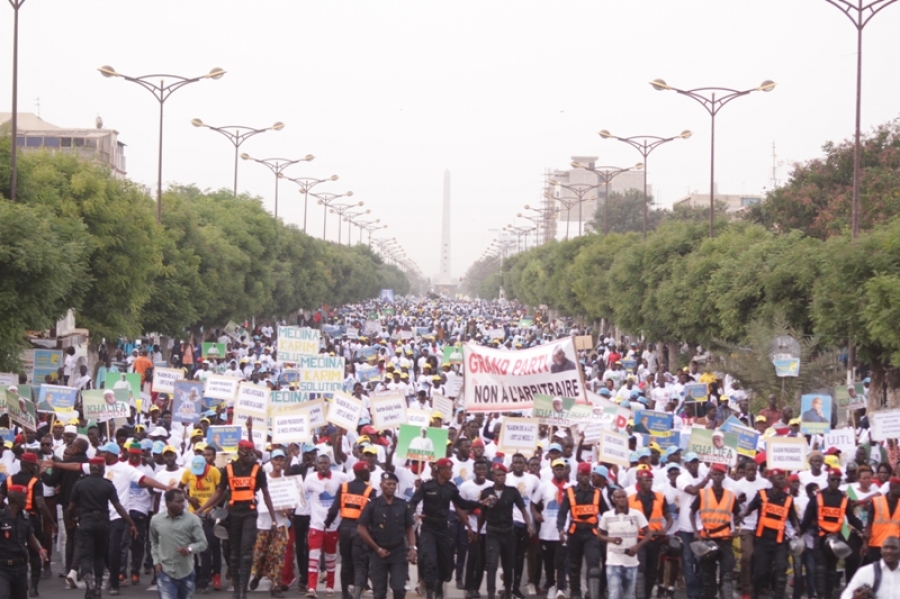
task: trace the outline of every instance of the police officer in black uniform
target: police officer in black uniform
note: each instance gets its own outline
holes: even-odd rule
[[[399,478],[392,472],[384,472],[381,477],[381,495],[368,503],[358,521],[359,538],[371,549],[369,560],[369,574],[373,587],[373,599],[386,599],[389,573],[393,599],[405,599],[405,585],[408,573],[408,563],[416,563],[417,556],[415,542],[413,512],[407,509],[407,502],[395,496]]]
[[[362,460],[353,465],[354,480],[341,485],[325,519],[325,530],[329,528],[336,518],[340,514],[339,537],[341,560],[341,577],[342,599],[352,599],[348,587],[352,584],[354,588],[353,599],[359,599],[367,579],[366,563],[367,555],[358,532],[358,519],[373,493],[374,489],[369,483],[370,472],[368,463]]]
[[[427,599],[443,599],[443,583],[450,581],[453,569],[452,541],[449,528],[449,505],[451,500],[458,510],[471,510],[487,504],[487,499],[480,502],[466,500],[460,496],[458,487],[452,482],[452,461],[448,458],[442,458],[435,463],[435,478],[421,484],[415,492],[408,505],[408,509],[414,512],[419,503],[423,503],[422,520],[419,541],[421,547],[422,573],[426,589]],[[462,519],[466,514],[458,514]]]
[[[20,485],[8,485],[8,507],[0,507],[0,597],[12,599],[26,599],[28,580],[28,559],[29,551],[36,552],[41,560],[46,560],[47,554],[35,536],[24,508],[27,488]]]
[[[230,564],[234,586],[233,599],[246,599],[247,595],[253,557],[253,551],[257,537],[257,525],[256,492],[261,491],[266,506],[270,514],[275,514],[268,491],[266,474],[256,461],[257,455],[253,443],[243,439],[238,445],[238,459],[227,464],[221,471],[221,480],[216,491],[197,512],[198,517],[212,510],[229,490],[230,496],[228,504],[228,539],[230,547]],[[252,439],[252,428],[248,419],[248,434]],[[277,527],[277,522],[273,517],[272,522],[273,533]]]
[[[24,509],[36,538],[43,544],[42,524],[44,519],[49,522],[53,521],[43,498],[43,486],[38,475],[39,470],[37,454],[29,452],[21,454],[20,461],[21,470],[0,483],[0,504],[8,495],[8,487],[12,485],[22,485],[26,490]],[[37,551],[29,550],[29,556],[31,572],[31,581],[28,594],[32,597],[38,597],[38,586],[43,567],[43,563]],[[47,532],[52,536],[53,530]]]

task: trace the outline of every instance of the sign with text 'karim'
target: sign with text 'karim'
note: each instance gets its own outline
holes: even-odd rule
[[[807,456],[810,448],[804,437],[772,437],[766,440],[766,461],[768,470],[777,469],[796,471],[808,469]]]
[[[501,452],[510,455],[520,453],[529,457],[536,451],[538,442],[539,419],[534,418],[505,418],[502,422],[498,447]]]
[[[304,356],[314,356],[319,353],[320,337],[320,332],[316,329],[306,327],[288,326],[278,326],[277,352],[279,360],[283,362],[297,363]]]
[[[242,381],[237,377],[211,374],[206,379],[205,384],[204,397],[221,400],[224,402],[229,402],[234,400],[238,390],[238,386]]]
[[[572,337],[523,350],[512,352],[483,347],[472,343],[464,344],[465,385],[464,396],[466,409],[470,412],[487,411],[494,412],[527,410],[533,408],[535,394],[572,398],[586,403],[585,390]]]
[[[272,443],[281,443],[285,444],[294,443],[305,443],[311,439],[311,431],[309,427],[309,418],[307,413],[288,413],[271,417],[272,439]]]

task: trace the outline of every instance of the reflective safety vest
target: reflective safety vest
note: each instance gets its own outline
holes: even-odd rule
[[[568,533],[573,534],[576,529],[576,524],[587,524],[592,526],[592,531],[597,534],[596,526],[598,522],[598,516],[600,509],[600,503],[601,495],[599,489],[594,489],[592,501],[590,504],[577,504],[574,489],[573,487],[568,487],[567,492],[572,519]]]
[[[700,533],[703,538],[726,538],[732,535],[731,527],[735,496],[732,492],[726,489],[722,491],[722,501],[717,501],[712,488],[705,488],[700,491],[700,505],[699,514],[703,529]]]
[[[39,480],[36,478],[32,478],[29,482],[27,486],[26,501],[25,507],[25,511],[35,515],[36,512],[36,506],[34,500],[34,487]]]
[[[341,492],[340,515],[342,519],[358,519],[371,494],[374,488],[368,485],[362,495],[351,494],[349,491],[349,483],[343,483],[341,486]]]
[[[892,515],[890,511],[887,497],[883,496],[873,498],[874,514],[872,523],[871,536],[868,541],[868,546],[873,547],[882,547],[884,540],[890,536],[900,536],[900,502],[899,500]]]
[[[839,507],[828,507],[824,505],[824,498],[820,492],[817,496],[817,506],[818,510],[817,519],[817,523],[820,537],[830,534],[835,534],[840,532],[843,524],[848,502],[848,497],[844,496]]]
[[[663,493],[653,492],[654,497],[650,516],[648,519],[648,531],[665,532],[666,520],[663,513],[663,504],[664,498]],[[638,497],[639,493],[628,497],[629,508],[637,510],[644,514],[644,505]],[[639,534],[639,540],[645,535]]]
[[[229,487],[231,491],[231,496],[229,501],[229,505],[233,505],[237,502],[251,502],[251,509],[255,509],[256,480],[259,470],[259,465],[255,463],[249,476],[234,476],[233,463],[229,463],[226,467],[226,471]]]
[[[757,537],[762,537],[764,529],[769,529],[777,531],[776,543],[780,543],[783,541],[786,525],[793,502],[791,495],[786,495],[786,499],[783,506],[777,505],[769,501],[767,490],[760,490],[759,492],[762,503],[759,512],[758,524],[755,533]]]

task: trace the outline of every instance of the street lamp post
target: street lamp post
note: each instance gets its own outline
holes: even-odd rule
[[[603,225],[604,235],[608,234],[609,230],[609,208],[610,186],[613,179],[622,173],[634,170],[639,170],[643,168],[643,163],[638,163],[631,167],[626,167],[604,166],[598,167],[589,165],[585,165],[578,162],[571,162],[572,168],[582,168],[594,174],[598,179],[598,186],[601,182],[605,187],[604,210]]]
[[[319,179],[307,177],[289,178],[287,179],[297,184],[300,188],[300,192],[304,194],[304,205],[303,232],[307,231],[308,198],[310,190],[317,185],[329,181],[335,181],[339,179],[339,175],[335,174],[330,177],[325,179]]]
[[[234,180],[233,195],[237,197],[239,154],[239,149],[243,142],[255,135],[268,131],[279,131],[283,129],[285,125],[279,121],[269,127],[260,129],[244,126],[229,125],[220,127],[213,126],[206,124],[199,118],[193,118],[190,123],[195,127],[202,128],[204,127],[221,134],[233,144],[235,150],[234,157]]]
[[[855,112],[854,155],[851,219],[851,228],[852,238],[856,239],[859,233],[860,207],[859,195],[861,162],[861,119],[862,47],[863,31],[866,26],[877,13],[898,0],[825,0],[836,7],[850,19],[857,31],[856,99]]]
[[[537,216],[531,216],[519,213],[517,216],[531,220],[538,226],[543,228],[543,243],[548,242],[550,225],[553,216],[557,215],[560,211],[558,207],[549,207],[535,208],[525,204],[524,209],[537,213]],[[555,231],[553,236],[555,239]]]
[[[625,137],[621,137],[613,135],[607,130],[602,130],[598,133],[602,139],[614,139],[628,144],[638,150],[644,160],[643,165],[643,239],[646,239],[648,226],[647,185],[647,162],[649,154],[654,150],[660,146],[676,139],[688,139],[692,134],[690,130],[685,130],[679,135],[667,138],[643,135]]]
[[[346,223],[347,221],[348,231],[348,246],[352,245],[351,228],[353,223],[353,219],[359,216],[371,213],[371,210],[365,209],[367,210],[363,210],[355,212],[350,212],[342,213],[341,216]]]
[[[157,200],[157,222],[161,222],[162,182],[163,130],[164,103],[175,91],[191,83],[206,79],[219,80],[226,72],[220,68],[214,68],[205,75],[189,78],[174,75],[160,74],[155,74],[136,77],[127,76],[116,72],[114,68],[108,65],[98,68],[99,72],[105,77],[118,77],[137,84],[152,93],[159,104],[159,126]],[[159,84],[155,83],[154,79],[159,79]]]
[[[12,93],[11,134],[10,165],[10,200],[15,202],[17,194],[17,91],[18,65],[18,38],[19,10],[26,0],[9,0],[14,12],[13,37]]]
[[[265,166],[271,170],[275,176],[275,191],[274,214],[275,218],[278,218],[279,181],[283,176],[283,171],[290,166],[302,162],[307,162],[312,161],[315,157],[311,154],[307,155],[303,158],[299,159],[273,158],[260,159],[254,158],[247,153],[243,153],[239,156],[244,160],[251,160]]]
[[[337,194],[328,192],[324,192],[316,194],[312,194],[317,200],[317,204],[322,205],[324,214],[323,219],[323,242],[326,238],[326,232],[328,208],[329,208],[331,203],[336,201],[340,198],[345,197],[350,197],[354,194],[351,190],[343,194]],[[340,232],[340,225],[339,227],[339,234]]]
[[[353,220],[351,223],[359,229],[359,244],[362,244],[362,232],[370,225],[374,225],[380,223],[380,219],[377,219],[369,221]]]
[[[388,228],[388,224],[384,224],[379,226],[374,226],[370,224],[363,227],[368,232],[368,244],[371,248],[372,240],[372,233],[375,231]]]
[[[326,212],[330,210],[333,213],[337,214],[339,218],[338,225],[338,244],[341,245],[341,236],[342,228],[340,224],[340,221],[344,214],[352,208],[365,205],[363,201],[356,203],[336,203],[332,200],[328,202],[322,201],[320,198],[319,203],[323,205]],[[323,228],[323,241],[324,239],[324,226]],[[348,196],[353,194],[347,193]]]
[[[714,227],[715,155],[715,118],[721,108],[736,98],[747,95],[755,91],[769,92],[775,88],[776,84],[770,80],[765,80],[757,87],[744,90],[737,90],[719,87],[708,87],[685,90],[671,87],[663,79],[657,79],[649,83],[658,91],[670,90],[686,96],[696,101],[707,110],[711,118],[710,184],[710,237],[714,237]]]
[[[564,184],[560,182],[551,180],[549,184],[559,188],[565,189],[575,194],[577,199],[573,201],[560,198],[545,194],[548,199],[558,201],[563,204],[567,211],[566,220],[566,239],[568,239],[569,225],[569,216],[568,212],[571,207],[577,205],[579,209],[578,217],[579,219],[579,236],[582,236],[582,204],[587,200],[586,196],[588,192],[598,189],[600,184],[581,184],[577,183],[569,184]]]

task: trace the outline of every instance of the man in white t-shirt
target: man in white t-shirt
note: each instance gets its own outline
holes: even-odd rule
[[[486,532],[478,533],[478,512],[474,510],[468,516],[468,521],[459,523],[465,525],[467,531],[468,541],[467,555],[465,567],[465,580],[466,598],[471,599],[481,586],[486,565]],[[488,464],[486,460],[480,460],[474,463],[474,479],[467,480],[460,485],[458,494],[465,499],[473,501],[480,501],[481,491],[494,483],[486,479]]]
[[[704,477],[700,473],[700,464],[698,455],[694,452],[687,452],[684,457],[683,471],[676,480],[676,485],[678,492],[678,502],[679,510],[677,530],[683,544],[682,565],[685,581],[687,595],[689,599],[700,599],[702,588],[701,581],[696,572],[697,561],[690,547],[690,543],[694,541],[693,527],[691,521],[691,505],[698,495],[700,490],[710,484],[711,479],[708,474]]]
[[[635,598],[636,582],[639,564],[638,554],[642,546],[651,540],[651,536],[647,534],[648,522],[642,511],[629,507],[626,490],[617,488],[612,497],[615,508],[602,514],[598,524],[600,541],[607,543],[606,571],[609,597]],[[639,534],[643,534],[643,540],[638,540]]]
[[[506,485],[514,487],[518,490],[523,499],[526,509],[530,509],[531,500],[540,483],[540,479],[526,471],[527,462],[523,454],[513,454],[511,461],[511,472],[506,478]],[[515,564],[512,593],[515,598],[521,595],[520,588],[524,567],[525,554],[530,540],[527,530],[527,526],[519,510],[513,510],[513,516],[516,539],[516,551],[514,559]],[[529,589],[529,594],[536,594],[533,589]]]
[[[730,490],[733,491],[741,508],[741,512],[744,517],[739,530],[741,551],[739,584],[742,595],[749,595],[753,593],[752,584],[753,542],[758,520],[758,509],[746,515],[747,507],[753,500],[760,490],[772,488],[772,484],[768,479],[758,476],[758,467],[755,461],[748,460],[745,464],[745,476],[731,485]]]

